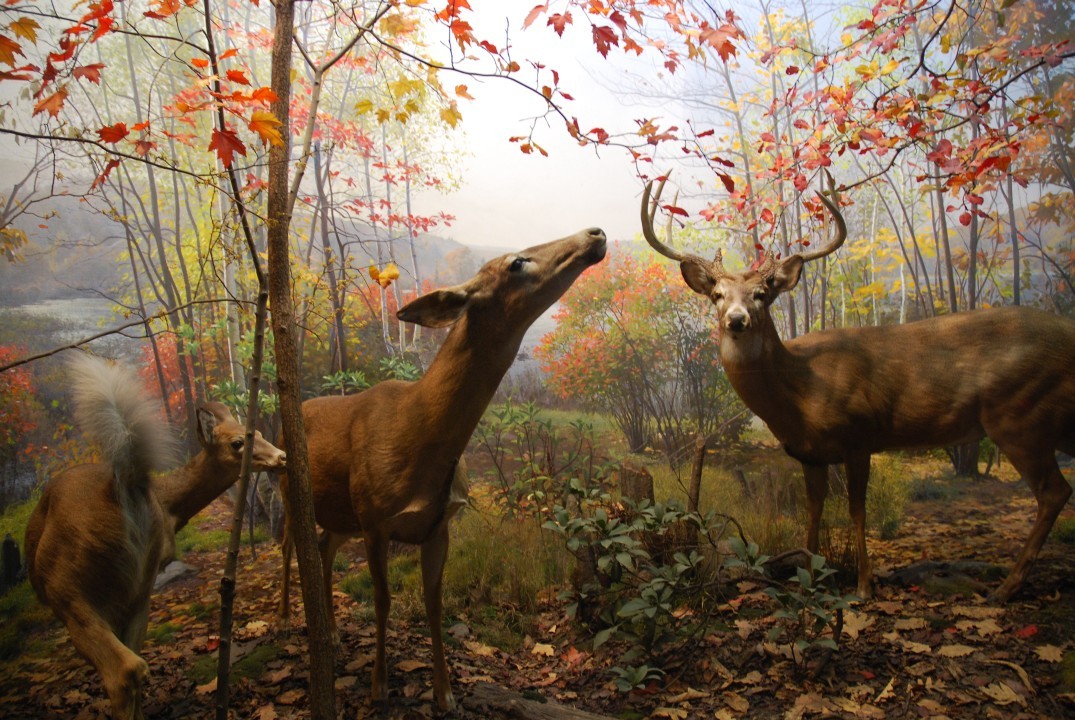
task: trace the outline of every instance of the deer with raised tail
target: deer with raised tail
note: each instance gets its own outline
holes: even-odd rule
[[[601,229],[591,228],[565,238],[492,259],[469,281],[422,296],[397,311],[401,320],[435,328],[452,327],[423,377],[415,382],[384,381],[356,395],[319,397],[302,403],[310,463],[309,472],[317,522],[323,529],[319,549],[331,609],[332,561],[340,545],[350,537],[363,537],[374,588],[376,647],[371,693],[376,702],[387,698],[385,640],[390,601],[387,579],[387,551],[390,540],[420,545],[424,600],[432,638],[434,702],[441,711],[455,708],[443,646],[441,583],[448,546],[448,520],[466,502],[466,482],[459,463],[468,440],[519,349],[525,333],[535,320],[558,300],[582,272],[605,257],[607,239]],[[290,542],[285,538],[280,620],[287,626]]]
[[[789,455],[801,462],[807,488],[808,550],[818,552],[820,520],[828,486],[828,465],[842,463],[845,467],[858,567],[858,593],[865,598],[871,594],[871,575],[865,539],[865,504],[871,454],[881,451],[959,445],[989,436],[1034,492],[1038,507],[1034,525],[1006,580],[993,592],[996,599],[1005,603],[1019,589],[1072,490],[1058,468],[1056,450],[1075,455],[1075,321],[1034,309],[1014,307],[968,311],[895,326],[833,329],[813,332],[783,343],[769,311],[777,296],[796,287],[804,264],[830,254],[842,245],[848,233],[837,205],[819,193],[837,228],[833,238],[820,248],[779,259],[768,253],[758,267],[738,274],[725,269],[719,249],[713,261],[677,251],[657,237],[653,224],[664,183],[662,179],[651,199],[651,183],[646,185],[641,208],[643,235],[658,253],[678,262],[688,287],[715,303],[720,332],[719,355],[730,382],[750,410],[764,420]]]
[[[103,461],[68,468],[48,481],[28,521],[25,542],[29,579],[37,595],[65,625],[75,647],[99,672],[116,720],[142,720],[141,688],[148,674],[148,665],[138,654],[146,635],[151,591],[158,569],[174,557],[174,532],[236,481],[246,440],[245,430],[221,403],[207,403],[198,409],[198,438],[203,450],[184,466],[160,476],[150,474],[171,464],[176,446],[158,405],[143,392],[141,382],[131,370],[81,353],[70,363],[69,372],[76,420],[86,436],[97,444]],[[252,443],[254,471],[283,469],[286,455],[256,432]]]

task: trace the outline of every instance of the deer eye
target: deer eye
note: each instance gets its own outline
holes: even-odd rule
[[[509,267],[509,272],[515,273],[521,271],[525,265],[525,263],[529,262],[529,259],[524,257],[515,257]]]
[[[756,289],[753,293],[753,299],[756,301],[764,301],[766,297],[766,292],[762,289]]]
[[[713,294],[712,292],[712,297],[713,301],[719,301],[724,299],[724,294],[721,292],[714,292]]]
[[[244,441],[241,439],[236,439],[231,442],[231,446],[234,450],[238,452],[242,449],[244,445]]]

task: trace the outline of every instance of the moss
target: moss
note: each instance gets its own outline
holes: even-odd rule
[[[271,643],[263,643],[244,655],[231,665],[230,675],[233,680],[241,678],[256,679],[264,675],[270,662],[279,658],[282,652],[278,645]],[[191,666],[187,676],[198,685],[204,685],[217,676],[219,658],[216,652],[199,657]]]
[[[1075,517],[1060,518],[1054,526],[1051,535],[1053,539],[1066,544],[1075,545]]]
[[[11,588],[7,593],[0,597],[0,660],[12,659],[23,652],[32,632],[53,622],[53,616],[50,610],[38,601],[29,582],[22,582]]]
[[[1075,692],[1075,651],[1069,651],[1065,653],[1058,672],[1059,691],[1063,693],[1070,693]]]

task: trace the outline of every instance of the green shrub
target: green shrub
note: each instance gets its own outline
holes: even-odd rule
[[[1053,527],[1051,535],[1054,539],[1060,542],[1071,545],[1075,545],[1075,517],[1059,518]]]

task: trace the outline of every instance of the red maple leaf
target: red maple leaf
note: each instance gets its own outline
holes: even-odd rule
[[[222,130],[214,129],[212,135],[208,148],[215,151],[222,164],[226,168],[230,168],[234,161],[234,157],[236,153],[245,157],[246,151],[246,146],[234,131],[227,129]]]
[[[111,159],[106,164],[102,171],[93,182],[90,189],[92,190],[103,184],[105,182],[112,170],[120,164],[120,160],[116,159]]]
[[[250,83],[245,74],[242,70],[233,69],[227,71],[226,75],[229,81],[245,85],[249,85]]]
[[[557,35],[562,37],[562,35],[567,25],[572,23],[572,17],[570,12],[562,13],[557,13],[549,17],[547,25],[552,26]]]
[[[595,25],[592,29],[593,40],[599,53],[606,58],[612,44],[618,46],[619,42],[618,37],[613,29],[609,26],[599,26]]]
[[[84,79],[99,85],[101,77],[101,70],[106,66],[102,63],[96,63],[94,64],[79,66],[72,71],[72,75],[77,79]]]
[[[110,126],[106,126],[101,128],[97,131],[102,141],[113,143],[119,142],[128,136],[129,131],[125,123],[120,122]]]

